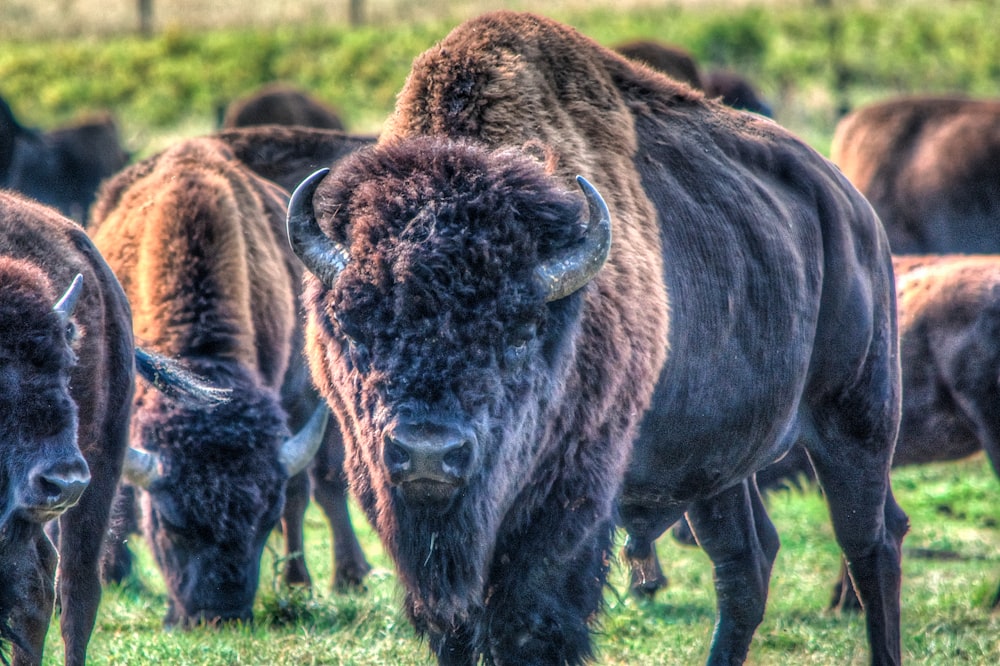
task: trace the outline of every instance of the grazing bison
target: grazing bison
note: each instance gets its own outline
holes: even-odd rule
[[[907,518],[893,500],[887,475],[898,422],[899,386],[891,263],[883,232],[871,208],[830,163],[768,119],[735,112],[572,31],[537,15],[497,12],[471,20],[417,59],[379,142],[306,180],[293,195],[287,216],[291,243],[306,266],[307,350],[314,378],[342,425],[351,486],[393,559],[405,590],[405,609],[442,664],[579,663],[587,659],[611,555],[615,497],[630,538],[629,557],[640,562],[654,539],[687,510],[715,566],[720,612],[710,662],[742,662],[763,611],[777,539],[752,482],[752,474],[804,439],[817,461],[838,535],[866,605],[873,663],[899,662],[900,549]],[[586,205],[570,186],[578,173]],[[636,449],[630,445],[648,407]]]
[[[336,111],[318,100],[305,91],[284,83],[273,83],[264,86],[252,94],[236,100],[225,110],[221,124],[223,128],[234,128],[269,124],[288,125],[296,125],[335,130],[345,130],[344,126]]]
[[[947,253],[1000,253],[1000,100],[980,100],[940,97],[902,97],[881,102],[854,111],[839,122],[831,147],[831,158],[872,204],[884,224],[894,254]]]
[[[22,126],[16,119],[5,101],[0,98],[0,187],[19,191],[41,202],[57,208],[65,215],[81,223],[86,223],[87,212],[102,181],[121,169],[128,163],[130,156],[120,143],[117,125],[110,114],[101,114],[74,124],[46,132]]]
[[[133,380],[133,344],[129,306],[114,276],[80,227],[51,209],[12,192],[0,192],[0,417],[4,442],[0,446],[0,642],[11,641],[14,664],[39,664],[55,598],[53,582],[58,562],[58,589],[66,664],[83,664],[101,596],[97,567],[102,540],[127,441],[128,421]],[[59,518],[59,556],[42,528],[45,522]]]
[[[315,452],[325,428],[325,407],[310,419],[302,387],[308,385],[306,370],[298,371],[301,341],[294,287],[302,270],[282,237],[286,194],[277,186],[254,175],[221,142],[204,137],[183,142],[118,174],[104,185],[93,209],[92,236],[121,282],[132,306],[135,335],[145,346],[183,361],[213,384],[231,390],[232,399],[211,408],[191,408],[144,386],[137,386],[125,477],[141,491],[143,531],[166,582],[169,600],[168,625],[251,618],[263,544],[280,517],[288,478],[304,469]],[[296,428],[309,420],[298,437],[287,439],[289,426]]]

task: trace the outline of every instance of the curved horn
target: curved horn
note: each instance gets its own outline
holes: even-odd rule
[[[323,440],[328,422],[330,413],[326,403],[322,402],[302,429],[283,444],[279,453],[279,460],[284,467],[289,477],[293,476],[305,469],[316,453]]]
[[[347,265],[350,258],[346,248],[324,235],[315,219],[315,212],[312,200],[318,185],[329,172],[327,167],[315,172],[300,183],[291,196],[288,207],[286,228],[289,242],[294,252],[310,272],[320,279],[326,287],[332,287],[338,275]]]
[[[159,455],[141,450],[128,446],[123,464],[122,477],[136,487],[147,489],[160,477],[159,468]]]
[[[71,284],[61,298],[53,305],[53,310],[58,313],[64,324],[68,322],[82,293],[83,278],[81,274],[77,274],[74,278]]]
[[[596,189],[583,176],[577,176],[577,180],[588,202],[589,220],[583,241],[578,245],[551,259],[536,269],[536,276],[546,291],[546,302],[558,300],[573,293],[582,287],[593,278],[605,263],[609,255],[611,244],[611,225],[610,214],[606,204]]]

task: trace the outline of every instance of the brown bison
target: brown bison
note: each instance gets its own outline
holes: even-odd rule
[[[339,131],[301,126],[250,127],[221,130],[213,136],[228,147],[237,159],[259,175],[280,185],[289,191],[320,166],[336,163],[345,156],[375,141],[374,137],[345,134]],[[347,500],[347,489],[343,469],[343,448],[338,428],[329,426],[324,444],[317,453],[309,470],[314,498],[329,520],[333,534],[333,589],[344,589],[360,585],[370,568],[352,527]],[[289,480],[283,517],[284,532],[287,555],[285,559],[285,581],[290,584],[312,584],[304,556],[303,519],[309,495],[309,486],[303,473]],[[312,395],[314,390],[305,363],[296,363],[302,393]],[[295,394],[300,391],[289,389],[296,383],[287,381],[285,393]]]
[[[86,223],[87,212],[102,181],[126,166],[131,157],[120,143],[117,125],[113,117],[105,113],[47,132],[22,126],[14,116],[6,102],[0,97],[0,187],[19,191],[41,202],[57,208],[65,215],[81,223]]]
[[[95,243],[119,278],[133,308],[135,337],[149,348],[183,361],[213,384],[230,390],[233,399],[211,408],[192,408],[141,385],[135,393],[130,449],[124,475],[140,489],[144,534],[165,579],[169,598],[167,624],[251,618],[264,542],[280,517],[288,478],[307,467],[325,430],[325,408],[309,419],[306,371],[298,371],[301,341],[294,287],[302,270],[282,238],[286,195],[279,187],[252,174],[220,141],[204,138],[187,140],[118,174],[103,186],[93,212],[91,232]],[[288,428],[297,428],[309,420],[300,435],[288,440]]]
[[[337,112],[307,92],[296,87],[282,83],[271,83],[244,97],[234,101],[225,109],[221,124],[222,128],[234,128],[269,124],[288,125],[296,125],[335,130],[344,130],[345,128]]]
[[[902,97],[877,103],[849,114],[838,124],[831,148],[831,158],[868,199],[882,219],[894,254],[947,253],[1000,253],[1000,100],[980,100],[940,97]]]
[[[0,448],[0,643],[10,640],[14,664],[39,664],[55,598],[53,582],[58,562],[58,589],[66,664],[83,664],[101,596],[97,567],[103,535],[126,444],[133,379],[133,343],[129,306],[114,276],[80,227],[53,210],[12,192],[0,192],[0,415],[3,442]],[[43,530],[45,522],[59,518],[59,556]]]
[[[405,609],[442,664],[579,663],[587,659],[611,556],[616,496],[634,560],[644,559],[653,540],[687,510],[715,566],[719,610],[711,663],[740,663],[763,613],[777,538],[751,477],[802,439],[816,458],[839,538],[865,602],[873,663],[899,662],[900,547],[907,520],[893,499],[887,477],[898,421],[899,389],[892,268],[883,231],[870,207],[830,163],[768,119],[733,111],[548,19],[500,11],[471,20],[417,59],[379,143],[304,181],[293,195],[287,218],[291,243],[309,270],[306,280],[307,350],[315,381],[342,425],[350,484],[392,557],[405,590]],[[637,447],[630,447],[648,407]],[[579,173],[583,199],[571,186]]]

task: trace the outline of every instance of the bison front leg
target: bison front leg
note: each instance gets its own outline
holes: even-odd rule
[[[54,605],[54,592],[53,579],[56,573],[57,555],[49,539],[39,528],[31,527],[38,532],[31,540],[25,539],[24,551],[12,553],[10,560],[4,562],[5,571],[0,574],[0,585],[4,586],[4,594],[14,590],[13,596],[20,602],[11,614],[8,625],[13,639],[12,659],[13,666],[34,666],[41,663],[44,644]]]
[[[362,587],[366,576],[372,567],[367,561],[353,528],[348,506],[348,490],[346,477],[344,473],[344,447],[337,428],[328,428],[326,441],[317,454],[312,470],[313,494],[329,521],[333,534],[333,565],[334,569],[333,590],[340,591]]]
[[[518,538],[515,546],[504,549],[496,560],[486,609],[487,653],[497,665],[569,665],[585,663],[591,656],[591,624],[600,608],[612,550],[613,522],[609,519],[581,526],[542,520],[534,522],[531,533]]]
[[[709,499],[696,502],[689,508],[687,516],[699,542],[713,563],[717,605],[717,619],[708,664],[718,666],[742,664],[746,658],[753,635],[764,616],[771,571],[779,546],[778,536],[764,508],[755,484],[751,479],[745,481]]]
[[[312,581],[305,561],[304,544],[304,515],[308,504],[310,488],[308,474],[304,471],[289,478],[285,492],[285,503],[282,514],[282,531],[284,535],[285,545],[284,578],[286,585],[311,587]]]

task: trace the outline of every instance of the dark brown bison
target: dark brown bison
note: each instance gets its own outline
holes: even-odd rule
[[[831,158],[859,190],[864,193],[882,219],[894,254],[945,253],[1000,253],[1000,100],[980,100],[940,97],[901,97],[877,103],[849,114],[838,124],[831,148]]]
[[[996,474],[1000,477],[1000,422],[997,415],[1000,393],[1000,255],[916,255],[894,258],[898,306],[903,398],[900,428],[892,467],[962,459],[984,450]],[[813,471],[807,455],[799,446],[787,456],[757,475],[762,491],[798,477],[813,478]],[[845,610],[860,607],[852,586],[843,571],[835,587],[831,606]],[[1000,604],[1000,590],[992,603]]]
[[[769,117],[773,117],[773,111],[769,104],[762,99],[755,88],[744,76],[729,70],[712,70],[703,75],[703,88],[707,96],[720,99],[723,103],[736,109],[744,110],[760,114]]]
[[[269,126],[226,129],[213,134],[215,138],[228,146],[238,160],[262,177],[276,183],[290,192],[309,175],[319,168],[337,162],[360,148],[373,144],[377,138],[370,136],[348,134],[340,131],[300,126]]]
[[[222,128],[234,128],[269,124],[288,125],[297,125],[343,131],[345,127],[336,111],[307,92],[289,84],[281,83],[271,83],[244,97],[233,101],[225,110],[221,124]]]
[[[729,70],[711,70],[707,73],[701,72],[693,56],[685,49],[653,40],[636,40],[615,45],[614,49],[626,57],[647,65],[677,80],[704,91],[709,98],[720,98],[723,103],[734,108],[753,112],[769,117],[773,117],[773,110],[760,96],[752,84],[744,76]]]
[[[83,664],[101,596],[97,567],[103,536],[126,445],[133,376],[133,343],[129,307],[117,281],[80,226],[51,209],[11,192],[0,192],[0,415],[3,442],[0,448],[0,642],[11,641],[14,664],[39,664],[55,597],[53,582],[58,562],[58,589],[66,664]],[[59,556],[42,528],[45,522],[59,518]]]
[[[612,48],[628,58],[645,64],[665,74],[678,81],[684,82],[697,89],[703,89],[703,83],[699,68],[693,56],[686,50],[680,47],[663,43],[653,40],[634,40],[618,44]]]
[[[898,423],[899,387],[892,269],[885,237],[871,208],[830,163],[768,119],[735,112],[554,22],[529,14],[498,12],[465,23],[416,61],[379,143],[308,179],[294,192],[287,216],[291,243],[306,265],[307,349],[315,381],[342,425],[351,486],[393,559],[404,587],[406,612],[442,664],[580,663],[587,658],[611,555],[615,497],[630,540],[629,557],[641,563],[654,539],[686,511],[715,565],[719,610],[711,663],[740,663],[762,617],[777,540],[751,477],[802,439],[816,458],[838,534],[865,602],[873,663],[899,662],[900,547],[907,520],[890,493],[888,470]],[[582,200],[571,184],[581,173]],[[630,446],[648,407],[636,448]]]
[[[57,208],[65,215],[81,223],[85,223],[88,210],[101,182],[124,167],[131,158],[120,142],[116,121],[110,114],[105,113],[47,132],[23,126],[17,121],[6,102],[0,97],[0,187],[19,191],[41,202]]]
[[[282,238],[286,192],[250,172],[225,145],[209,137],[185,141],[118,174],[104,185],[93,209],[92,236],[122,284],[132,306],[135,335],[146,347],[181,360],[214,384],[231,390],[232,399],[212,408],[194,409],[142,385],[137,387],[125,477],[141,489],[143,531],[166,582],[169,600],[167,624],[250,618],[258,581],[260,559],[265,540],[280,518],[287,479],[305,468],[318,446],[325,427],[325,408],[309,419],[306,370],[298,372],[301,341],[294,288],[302,270]],[[298,436],[288,439],[288,428],[297,429],[309,420]]]

